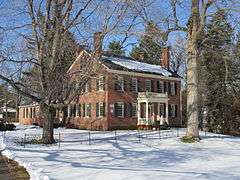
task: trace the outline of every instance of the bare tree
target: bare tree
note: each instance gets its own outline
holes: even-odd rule
[[[68,55],[74,56],[82,54],[81,47],[77,49],[76,44],[69,42],[69,37],[71,33],[75,33],[82,43],[91,43],[91,38],[93,32],[102,31],[100,41],[102,41],[106,35],[115,33],[126,30],[130,30],[132,27],[131,23],[126,23],[126,20],[133,23],[138,12],[131,12],[132,3],[127,1],[108,1],[86,0],[82,1],[72,0],[50,0],[42,1],[28,0],[23,7],[27,7],[20,12],[22,13],[26,12],[27,16],[26,19],[30,18],[30,22],[9,28],[8,31],[14,31],[24,39],[25,49],[21,49],[21,58],[16,58],[16,56],[5,53],[0,60],[1,66],[10,69],[9,73],[6,71],[0,73],[0,78],[9,84],[21,95],[30,99],[35,102],[39,103],[42,114],[43,122],[43,133],[42,137],[43,143],[54,143],[53,132],[53,123],[55,108],[60,108],[69,103],[78,95],[80,95],[86,83],[91,77],[96,76],[99,67],[93,59],[97,59],[96,52],[93,51],[90,56],[82,58],[86,62],[84,69],[67,71],[72,62],[73,58],[68,58]],[[21,82],[16,77],[16,73],[22,73]],[[17,31],[22,28],[31,28],[31,35],[28,30]],[[65,55],[69,49],[74,50],[69,54]],[[87,45],[91,48],[91,44]]]

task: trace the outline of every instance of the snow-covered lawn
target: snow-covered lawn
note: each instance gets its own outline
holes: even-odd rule
[[[142,132],[140,142],[139,141],[139,133],[136,131],[117,131],[117,142],[114,138],[116,133],[112,132],[91,132],[91,145],[88,144],[88,131],[68,129],[55,129],[56,134],[61,133],[61,143],[59,148],[57,144],[51,146],[35,145],[26,145],[25,148],[15,143],[17,138],[24,137],[24,133],[31,134],[36,134],[41,133],[41,129],[28,126],[18,126],[19,130],[6,133],[6,137],[3,144],[3,134],[0,135],[0,149],[5,149],[2,153],[10,156],[27,167],[30,172],[32,179],[76,180],[129,180],[182,179],[222,179],[226,180],[236,179],[240,179],[240,138],[225,136],[220,136],[208,133],[206,136],[202,133],[203,140],[199,143],[189,144],[183,144],[176,136],[176,131],[171,132],[167,131],[161,133],[159,138],[159,134],[157,131],[149,132]],[[180,135],[185,134],[182,129]]]

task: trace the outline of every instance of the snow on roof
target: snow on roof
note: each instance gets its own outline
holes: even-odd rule
[[[16,109],[9,107],[7,107],[7,112],[14,113],[16,112]],[[2,112],[6,112],[6,107],[4,106],[5,107],[1,107],[0,110]]]
[[[113,63],[121,66],[128,69],[138,71],[149,73],[154,73],[159,74],[165,76],[172,76],[172,73],[169,71],[165,69],[159,65],[154,65],[146,63],[135,61],[128,58],[113,56],[103,56],[101,57],[105,60],[111,61]]]

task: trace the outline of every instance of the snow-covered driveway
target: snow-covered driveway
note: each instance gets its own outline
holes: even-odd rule
[[[7,132],[5,141],[6,147],[4,153],[10,155],[20,162],[25,164],[31,172],[32,179],[46,179],[62,180],[128,180],[182,179],[191,179],[195,178],[200,179],[240,179],[240,138],[236,138],[228,136],[219,137],[213,134],[202,135],[203,140],[200,143],[188,144],[182,144],[174,134],[169,138],[165,138],[163,133],[160,141],[158,132],[151,132],[147,133],[147,139],[141,139],[141,142],[138,141],[138,135],[136,131],[121,131],[117,132],[118,137],[116,142],[113,138],[109,139],[108,137],[114,137],[114,133],[96,134],[97,141],[92,141],[90,146],[87,141],[80,142],[79,140],[82,132],[82,140],[88,135],[87,131],[68,129],[57,129],[56,132],[60,132],[63,139],[60,148],[56,145],[50,146],[34,145],[18,146],[13,142],[16,136],[21,138],[24,133],[40,133],[42,129],[38,128],[28,129],[20,128],[20,130],[13,132]],[[4,148],[4,144],[0,144],[0,149]],[[130,137],[129,134],[135,134]],[[1,133],[0,138],[3,138]]]

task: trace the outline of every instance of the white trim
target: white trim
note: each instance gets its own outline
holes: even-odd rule
[[[118,107],[118,105],[121,105],[122,107],[122,112],[121,116],[116,115],[118,116],[116,117],[123,118],[124,118],[125,114],[124,112],[125,108],[124,110],[125,106],[124,108],[124,102],[116,102]],[[116,107],[115,106],[115,108],[116,108]],[[116,111],[116,110],[115,109],[115,111]]]
[[[174,77],[170,77],[158,75],[145,73],[143,72],[141,73],[137,72],[133,72],[118,70],[113,70],[108,68],[107,71],[111,73],[119,74],[124,75],[136,76],[150,78],[154,78],[166,80],[170,80],[181,81],[181,79],[179,78]]]
[[[146,79],[145,82],[145,91],[147,92],[152,92],[153,91],[152,88],[152,81],[148,79]],[[147,88],[151,88],[149,89],[151,91],[147,91],[149,90]],[[148,87],[146,86],[151,85]],[[149,83],[149,84],[148,85],[148,83]]]
[[[134,83],[135,81],[135,85],[136,85],[134,90],[131,89],[133,93],[134,92],[138,92],[138,79],[136,78],[131,78],[131,80],[132,82],[131,82],[133,86],[133,81]],[[131,86],[131,88],[132,88],[132,87]]]

